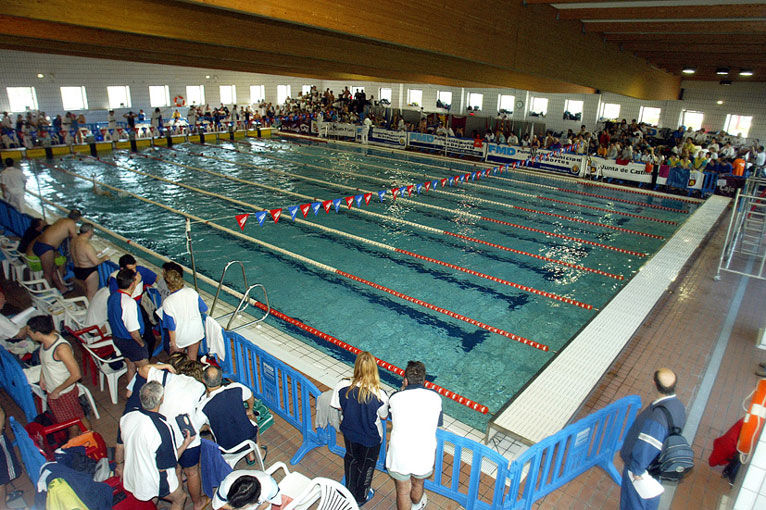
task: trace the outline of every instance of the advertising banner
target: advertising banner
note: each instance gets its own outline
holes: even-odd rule
[[[489,143],[487,150],[487,161],[505,164],[522,163],[528,160],[532,160],[529,166],[540,169],[571,175],[579,175],[584,165],[584,156],[566,153],[558,153],[548,150],[535,150],[528,148],[517,146],[512,146]]]
[[[445,148],[445,139],[446,141],[448,154],[455,154],[468,155],[479,158],[484,158],[486,145],[475,146],[473,139],[467,138],[445,137],[428,134],[409,132],[408,137],[409,145],[411,146],[444,152]]]
[[[286,117],[282,119],[280,130],[306,135],[310,135],[310,133],[312,122],[307,116],[296,117]]]
[[[372,128],[369,133],[368,138],[369,144],[375,144],[400,147],[405,148],[407,141],[407,133],[404,131],[399,131],[387,130],[379,128]]]
[[[355,138],[357,133],[357,126],[347,123],[320,122],[312,121],[311,124],[311,134],[322,137],[338,137]]]

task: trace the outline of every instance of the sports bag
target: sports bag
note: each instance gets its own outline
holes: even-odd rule
[[[667,421],[669,433],[663,443],[661,451],[657,457],[647,469],[651,476],[662,481],[680,481],[691,471],[694,466],[694,454],[685,437],[681,435],[681,429],[674,426],[670,412],[663,406],[657,406],[665,415]]]

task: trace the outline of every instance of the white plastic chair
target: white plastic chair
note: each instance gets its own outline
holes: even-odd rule
[[[100,415],[98,411],[91,393],[85,386],[80,383],[76,383],[78,393],[78,397],[84,395],[85,395],[90,405],[96,419],[100,419]],[[39,382],[35,383],[30,383],[29,385],[33,393],[41,399],[41,411],[44,412],[48,409],[47,398],[46,392],[39,386]]]
[[[294,499],[285,506],[284,510],[303,509],[319,500],[316,510],[360,510],[354,498],[348,489],[337,481],[327,478],[317,477],[310,481],[309,485],[299,497]]]
[[[21,260],[25,263],[30,274],[30,279],[35,280],[41,279],[44,277],[44,273],[42,269],[36,270],[33,269],[33,265],[36,267],[41,267],[41,263],[39,259],[35,260],[31,259],[25,254],[19,253]]]
[[[261,471],[264,471],[265,469],[259,446],[257,443],[251,440],[246,440],[227,450],[219,445],[219,448],[225,461],[234,469],[237,463],[251,452],[253,452],[257,458]]]
[[[105,359],[97,355],[92,348],[85,344],[81,345],[88,353],[99,371],[99,387],[100,391],[104,391],[104,379],[108,380],[107,381],[110,397],[113,404],[118,404],[118,381],[121,376],[127,372],[127,365],[123,362],[124,357],[120,356],[112,359]],[[121,362],[120,368],[115,369],[111,367],[111,363]]]
[[[5,259],[2,261],[4,273],[7,278],[16,281],[22,281],[24,278],[24,270],[28,268],[25,262],[21,260],[20,253],[16,251],[14,244],[6,243],[0,243],[0,249]]]
[[[284,476],[278,483],[279,488],[281,493],[293,500],[291,504],[295,502],[304,494],[311,484],[312,480],[300,473],[296,471],[291,472],[283,462],[276,462],[265,471],[273,477],[280,468],[284,472]],[[317,498],[293,506],[298,510],[303,510],[311,505]]]

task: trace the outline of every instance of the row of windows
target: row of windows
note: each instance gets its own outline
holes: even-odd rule
[[[11,111],[16,112],[38,109],[35,87],[6,87]],[[88,105],[86,90],[84,86],[60,87],[63,110],[88,110]],[[130,86],[107,86],[108,108],[132,108]],[[723,129],[727,132],[734,134],[740,133],[746,137],[752,124],[752,116],[746,116],[727,114]],[[170,89],[168,85],[149,86],[150,107],[171,107]],[[205,85],[186,86],[186,105],[205,105]],[[701,128],[705,113],[688,110],[683,110],[679,124],[697,130]],[[640,106],[638,121],[653,125],[659,125],[662,109],[656,107]],[[567,99],[565,103],[565,119],[581,120],[584,104],[582,100]],[[531,116],[546,116],[548,111],[548,98],[532,96],[529,111]],[[620,115],[621,105],[614,103],[602,103],[599,118],[603,120],[618,119]],[[237,104],[236,85],[219,85],[220,102],[226,104]],[[514,112],[515,95],[498,94],[497,112],[511,114]],[[257,103],[265,100],[265,85],[251,85],[250,90],[250,104]],[[411,106],[422,106],[422,89],[407,89],[407,104]],[[469,92],[467,106],[476,111],[483,108],[483,93]],[[437,106],[448,108],[452,103],[452,91],[437,91]],[[277,85],[277,104],[282,104],[291,94],[291,85]],[[392,102],[392,88],[379,88],[379,99]],[[310,93],[311,85],[302,85],[302,94]],[[364,92],[364,87],[352,87],[352,95],[360,91]]]

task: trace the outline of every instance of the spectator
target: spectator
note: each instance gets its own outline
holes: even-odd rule
[[[441,398],[437,393],[425,388],[426,372],[425,365],[418,361],[410,361],[406,368],[401,391],[394,393],[388,401],[393,425],[387,452],[386,465],[390,475],[395,481],[398,510],[423,510],[428,498],[424,492],[424,480],[432,474],[435,460],[436,442],[436,430],[442,423],[442,405]]]
[[[196,405],[205,394],[205,386],[200,382],[189,376],[171,373],[172,367],[165,365],[160,366],[146,365],[139,370],[140,375],[150,382],[155,381],[161,384],[164,390],[164,397],[158,411],[165,418],[173,432],[176,444],[182,443],[185,436],[179,424],[183,422],[190,423],[195,432],[193,439],[177,460],[183,471],[186,479],[188,491],[194,504],[194,510],[201,510],[209,501],[202,495],[199,465],[200,459],[200,441],[198,432],[203,424],[198,415],[194,410]]]
[[[124,466],[122,479],[125,489],[143,502],[163,497],[171,502],[170,510],[182,510],[186,499],[186,494],[176,472],[177,461],[195,437],[187,432],[184,441],[176,447],[173,431],[165,418],[158,412],[163,400],[164,393],[162,385],[155,380],[143,385],[139,391],[141,408],[130,411],[120,419],[120,432],[124,447]]]
[[[117,273],[122,269],[128,269],[136,272],[138,281],[134,290],[132,291],[131,296],[138,304],[141,315],[144,322],[145,328],[142,338],[146,344],[148,353],[153,353],[156,340],[151,325],[157,321],[152,320],[152,316],[146,308],[143,302],[143,298],[146,290],[157,282],[157,274],[144,266],[138,265],[135,258],[130,254],[123,254],[118,261],[119,266],[118,270],[111,273],[107,281],[107,285],[112,293],[116,292],[118,289],[116,278]]]
[[[276,507],[282,506],[288,502],[286,497],[280,493],[280,488],[274,479],[264,471],[248,470],[237,470],[232,472],[223,479],[215,492],[212,504],[213,510],[228,510],[251,509],[268,502]]]
[[[381,390],[378,370],[375,358],[368,351],[363,351],[357,357],[354,367],[353,378],[340,381],[334,390],[331,401],[331,406],[341,410],[343,418],[340,428],[345,440],[346,452],[344,459],[344,467],[346,486],[354,497],[359,505],[363,505],[374,496],[375,491],[370,488],[384,433],[381,419],[386,419],[388,412],[388,396]]]
[[[216,442],[224,449],[229,450],[248,440],[257,443],[258,428],[254,421],[253,408],[254,398],[251,391],[244,385],[234,382],[224,385],[220,368],[213,366],[209,366],[204,370],[203,379],[207,393],[197,406],[201,421],[208,425]],[[255,462],[255,454],[251,451],[247,457],[247,464],[252,466]],[[246,409],[242,403],[247,403]]]
[[[85,289],[85,293],[88,300],[92,299],[98,289],[99,282],[98,269],[99,265],[109,259],[105,254],[99,257],[90,242],[93,237],[94,233],[93,225],[89,223],[83,223],[80,228],[80,234],[73,239],[70,247],[71,255],[74,266],[74,274],[75,280],[81,282]]]
[[[14,166],[14,160],[9,157],[4,160],[5,168],[0,174],[0,185],[2,186],[3,196],[12,206],[20,212],[24,212],[24,201],[25,189],[27,177],[24,172]]]
[[[163,270],[163,278],[171,293],[163,302],[162,306],[157,312],[161,318],[162,326],[168,333],[170,349],[170,353],[186,349],[188,358],[196,361],[200,342],[204,337],[204,321],[202,314],[207,311],[207,306],[195,290],[185,286],[182,274],[174,269]]]
[[[131,298],[132,293],[138,283],[136,272],[129,269],[121,269],[117,275],[118,291],[110,295],[107,301],[107,314],[113,337],[113,341],[125,358],[127,366],[127,379],[131,380],[137,369],[148,363],[149,354],[142,336],[145,330],[145,326],[137,302]]]
[[[650,499],[641,499],[634,487],[633,482],[650,476],[647,469],[655,458],[659,455],[664,441],[669,433],[669,425],[663,412],[657,408],[662,406],[669,412],[674,426],[683,429],[686,422],[686,413],[683,403],[675,396],[676,374],[668,368],[659,368],[653,376],[658,398],[640,412],[626,434],[620,455],[624,463],[620,497],[620,510],[646,509],[658,509],[660,496]]]
[[[25,231],[22,236],[17,247],[17,251],[20,253],[26,253],[29,246],[41,233],[46,225],[42,219],[38,218],[33,218],[29,227]]]
[[[39,257],[45,278],[51,286],[55,286],[63,293],[70,290],[63,282],[62,278],[55,270],[55,257],[56,251],[64,240],[68,238],[74,238],[76,235],[76,221],[82,217],[82,213],[76,209],[72,209],[66,218],[60,218],[52,225],[44,229],[32,246],[33,254]]]
[[[79,367],[69,343],[58,334],[54,327],[53,320],[50,316],[38,316],[30,318],[27,324],[29,336],[32,340],[41,344],[40,353],[40,363],[42,367],[39,384],[41,389],[46,392],[48,405],[57,423],[61,423],[74,419],[80,419],[87,429],[91,429],[91,424],[84,414],[78,398],[79,393],[76,384],[82,376]],[[82,433],[77,425],[73,425],[68,430],[71,438]]]

